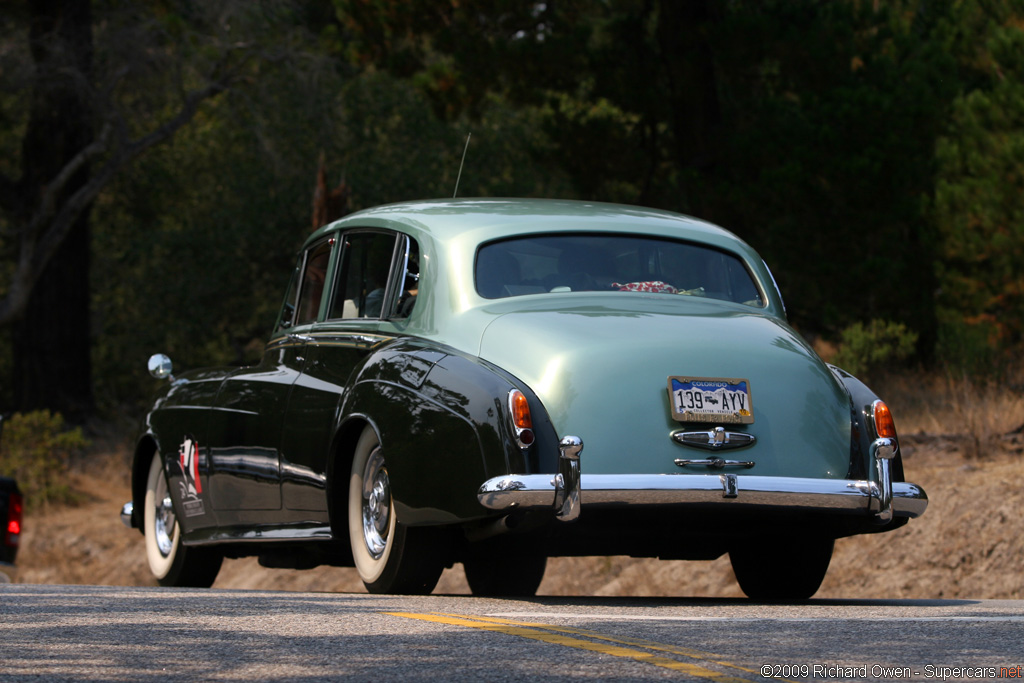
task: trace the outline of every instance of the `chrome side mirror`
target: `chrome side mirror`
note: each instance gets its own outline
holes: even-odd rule
[[[158,379],[173,378],[171,374],[172,370],[172,363],[170,358],[164,354],[154,354],[149,358],[148,365],[148,370],[151,375]]]

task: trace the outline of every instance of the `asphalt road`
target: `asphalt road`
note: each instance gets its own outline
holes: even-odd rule
[[[1024,601],[918,600],[882,601],[814,601],[800,605],[761,605],[739,600],[567,598],[504,600],[452,596],[404,597],[343,594],[34,585],[0,585],[0,681],[100,680],[121,681],[396,681],[484,681],[580,679],[714,681],[742,680],[859,681],[906,680],[988,680],[1021,677],[1024,660]]]

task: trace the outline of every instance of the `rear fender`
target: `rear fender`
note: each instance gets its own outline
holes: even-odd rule
[[[417,525],[457,523],[494,515],[480,505],[476,495],[481,484],[489,478],[514,472],[532,472],[541,467],[554,472],[556,459],[539,456],[550,447],[557,454],[555,434],[534,393],[498,368],[449,348],[412,340],[386,345],[366,358],[342,404],[339,444],[354,444],[352,425],[372,424],[380,437],[397,511],[404,524]],[[508,393],[516,387],[525,393],[531,406],[537,442],[525,451],[518,447],[509,416]],[[338,464],[332,478],[335,491],[341,484],[342,465]]]
[[[837,379],[845,388],[850,397],[851,407],[851,428],[850,467],[846,478],[855,480],[872,479],[871,474],[874,470],[874,465],[871,461],[870,446],[875,437],[871,414],[871,405],[879,398],[876,393],[854,376],[838,367],[829,365],[830,369]],[[895,482],[905,482],[902,458],[898,451],[892,463],[892,477]]]

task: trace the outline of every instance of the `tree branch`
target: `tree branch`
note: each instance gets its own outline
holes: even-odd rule
[[[121,169],[146,150],[168,139],[193,119],[202,103],[229,89],[240,77],[237,69],[203,87],[187,93],[181,107],[173,117],[151,132],[135,140],[124,142],[122,137],[111,143],[115,128],[123,129],[123,125],[115,125],[116,116],[107,121],[98,139],[85,147],[68,162],[46,188],[28,225],[22,230],[18,261],[4,297],[0,301],[0,327],[8,325],[23,315],[33,287],[53,255],[67,236],[78,218]],[[87,164],[109,152],[109,156],[100,168],[77,190],[58,206],[58,199],[70,179]],[[0,191],[7,189],[0,183]]]
[[[26,232],[30,234],[37,233],[42,225],[49,221],[54,212],[59,197],[72,177],[93,160],[97,158],[107,151],[112,127],[109,123],[104,126],[99,137],[81,150],[72,158],[65,165],[44,190],[37,209],[30,222]]]

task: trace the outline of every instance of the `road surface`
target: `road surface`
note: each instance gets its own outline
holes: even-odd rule
[[[743,600],[636,598],[544,598],[508,600],[452,596],[405,597],[346,594],[36,585],[0,585],[0,681],[100,680],[119,681],[381,681],[643,680],[714,681],[788,680],[793,681],[984,680],[1020,678],[1024,661],[1024,601],[922,600],[868,601],[814,601],[798,605],[762,605]]]

